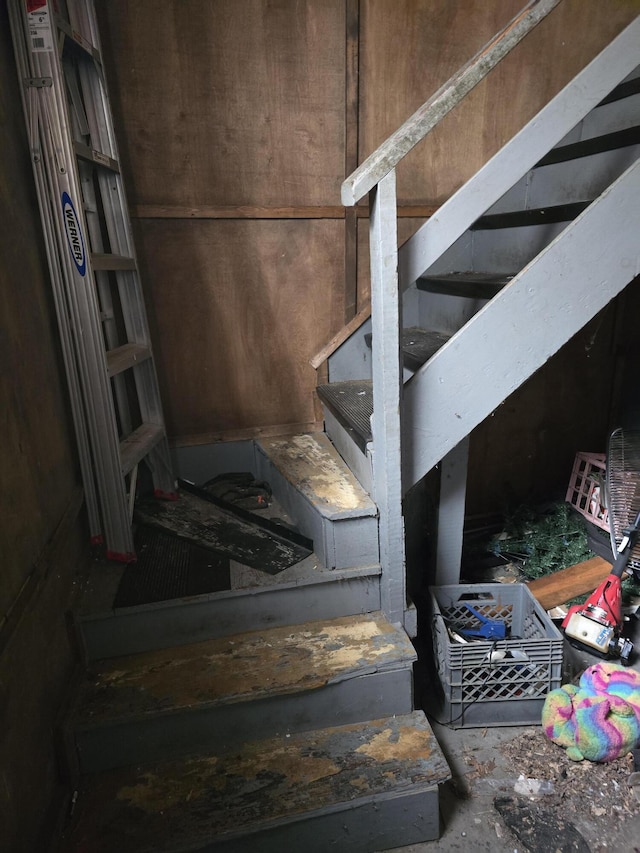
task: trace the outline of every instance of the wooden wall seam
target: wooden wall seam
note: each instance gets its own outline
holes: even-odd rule
[[[239,219],[265,220],[284,219],[347,219],[350,215],[357,219],[368,218],[369,214],[368,206],[362,205],[346,208],[339,206],[305,207],[281,207],[213,206],[205,206],[191,207],[137,204],[131,206],[130,214],[136,219]],[[398,205],[397,212],[399,218],[428,218],[438,209],[438,205]]]
[[[346,39],[345,62],[345,178],[357,168],[359,147],[359,96],[360,8],[360,0],[346,0],[345,19],[345,35]],[[357,209],[350,207],[345,209],[344,248],[344,322],[348,323],[358,310],[357,265],[358,261],[357,240]]]

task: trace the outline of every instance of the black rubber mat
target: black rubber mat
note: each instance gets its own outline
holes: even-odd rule
[[[373,403],[372,382],[368,380],[348,380],[318,386],[316,390],[321,401],[326,404],[342,423],[354,431],[354,439],[364,451],[367,442],[371,440],[371,427],[370,420],[373,410]]]
[[[149,526],[138,525],[135,535],[137,562],[128,565],[123,574],[114,603],[115,608],[129,607],[230,589],[230,569],[228,557],[220,555]]]

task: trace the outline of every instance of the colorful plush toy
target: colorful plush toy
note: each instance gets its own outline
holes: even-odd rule
[[[570,759],[578,761],[584,759],[596,762],[612,761],[640,745],[640,672],[614,664],[602,662],[589,667],[581,676],[578,686],[569,684],[552,691],[547,695],[542,712],[542,725],[544,733],[554,742],[565,748]]]

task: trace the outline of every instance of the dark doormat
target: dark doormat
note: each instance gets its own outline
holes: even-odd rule
[[[149,498],[141,500],[136,507],[136,520],[141,524],[163,530],[185,541],[258,570],[274,575],[295,564],[311,554],[313,550],[313,543],[290,529],[269,519],[263,519],[245,510],[224,505],[193,485],[181,482],[178,501],[166,501]]]
[[[116,608],[129,607],[197,595],[201,595],[230,589],[230,569],[228,557],[217,554],[152,527],[138,524],[135,534],[137,562],[129,564],[124,571],[114,602]]]

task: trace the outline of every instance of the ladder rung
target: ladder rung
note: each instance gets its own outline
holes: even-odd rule
[[[59,30],[61,30],[69,41],[92,59],[101,64],[102,60],[99,51],[91,44],[79,33],[72,29],[69,23],[63,19],[58,15],[56,15],[56,24]]]
[[[117,375],[135,366],[151,357],[151,350],[146,346],[133,343],[129,343],[111,350],[107,352],[107,359],[108,373],[110,377]]]
[[[99,253],[91,253],[91,263],[94,271],[119,271],[136,270],[136,264],[135,259],[113,254]]]
[[[123,475],[128,474],[164,437],[164,431],[162,427],[154,424],[142,424],[120,443],[120,449],[121,467]]]
[[[118,162],[112,158],[78,141],[74,141],[74,149],[77,156],[83,159],[108,169],[119,174],[120,170]]]

